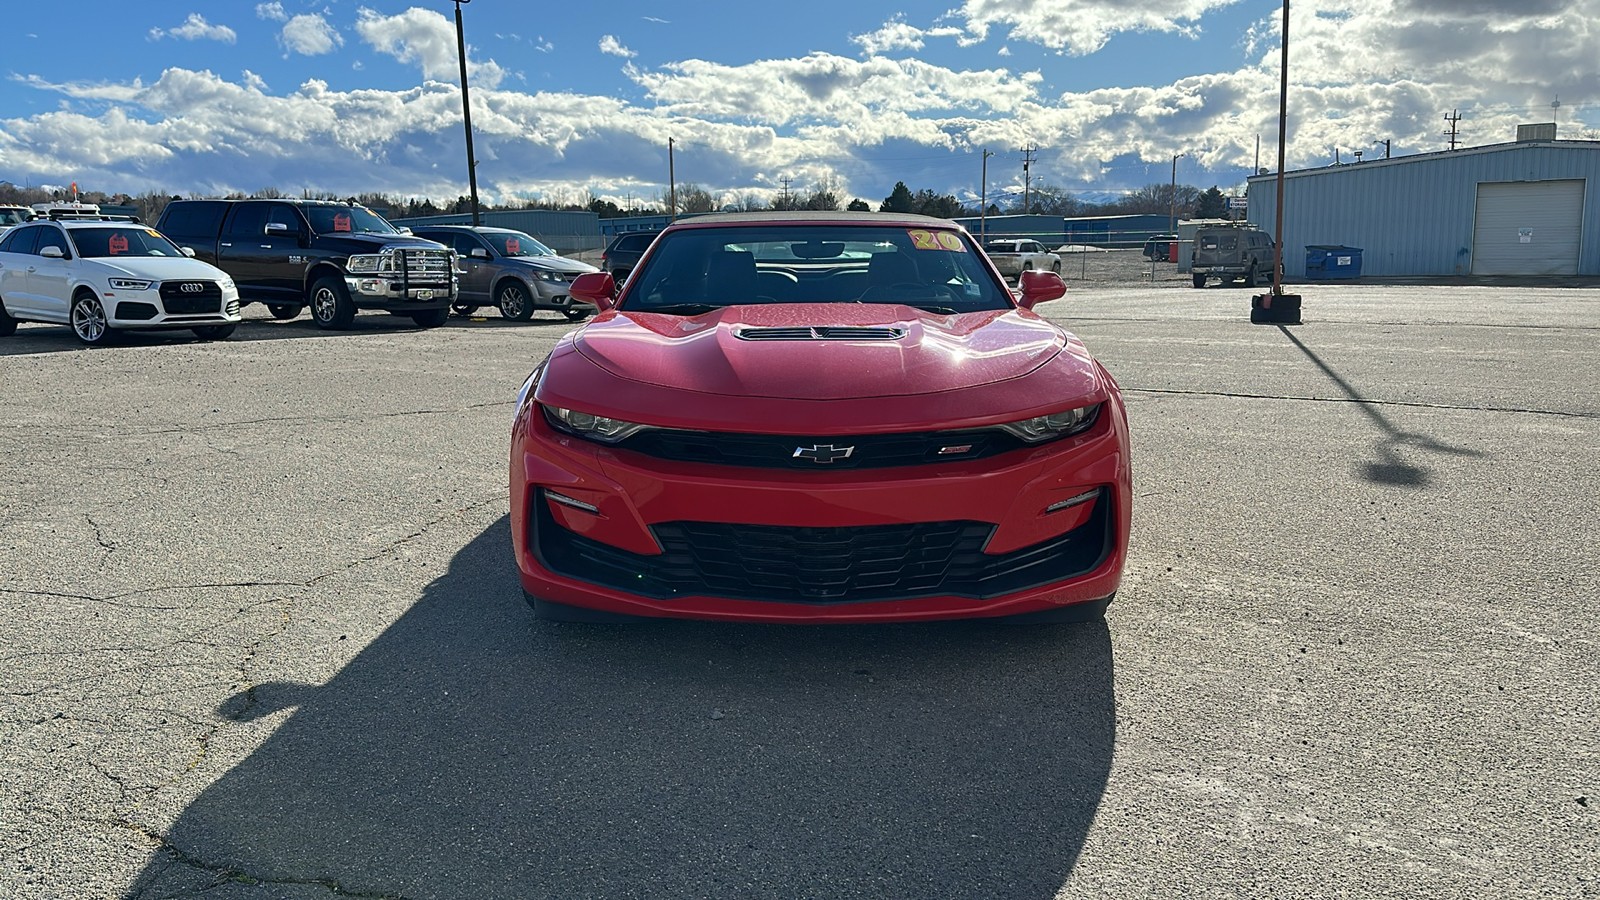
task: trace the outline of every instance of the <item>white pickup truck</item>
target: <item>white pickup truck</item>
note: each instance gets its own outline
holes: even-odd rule
[[[1027,239],[988,240],[984,246],[985,251],[1002,275],[1011,279],[1019,279],[1022,272],[1033,270],[1061,272],[1060,257],[1048,250],[1037,240]]]

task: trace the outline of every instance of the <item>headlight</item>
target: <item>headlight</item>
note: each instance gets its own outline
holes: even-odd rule
[[[1101,404],[1095,404],[1047,415],[1004,424],[999,427],[1028,443],[1038,443],[1071,435],[1087,430],[1096,420]]]
[[[613,445],[651,426],[643,425],[572,410],[546,406],[544,410],[548,422],[556,429],[579,437]]]
[[[140,291],[150,289],[154,283],[152,280],[144,280],[120,278],[113,278],[108,280],[111,288],[119,290]]]
[[[542,270],[533,270],[532,277],[539,280],[557,283],[564,283],[567,279],[560,273]]]
[[[236,287],[235,283],[231,278],[226,276],[218,280],[218,285],[223,291],[234,290]]]
[[[347,269],[351,274],[390,272],[394,271],[395,256],[389,254],[379,255],[369,255],[351,256],[347,261]]]

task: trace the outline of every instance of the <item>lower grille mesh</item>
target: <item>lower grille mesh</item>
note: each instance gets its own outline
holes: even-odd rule
[[[989,555],[982,552],[994,530],[993,524],[963,521],[827,528],[807,528],[697,522],[662,523],[651,529],[664,552],[660,555],[640,555],[575,534],[557,523],[541,493],[534,493],[529,542],[545,566],[558,574],[656,599],[698,595],[771,602],[826,603],[891,600],[946,595],[986,599],[1066,579],[1093,570],[1109,549],[1109,503],[1103,493],[1088,521],[1064,535],[1007,554]]]

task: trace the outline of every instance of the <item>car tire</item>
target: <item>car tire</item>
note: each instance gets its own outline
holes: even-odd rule
[[[534,616],[538,620],[552,622],[591,624],[636,624],[645,620],[645,618],[575,606],[544,600],[524,591],[524,598],[533,610]]]
[[[495,293],[496,303],[503,317],[509,320],[520,321],[528,321],[532,317],[534,310],[533,302],[525,285],[513,278],[501,282],[496,288]]]
[[[310,307],[313,320],[317,327],[324,329],[348,329],[353,322],[356,310],[342,281],[332,276],[324,276],[313,282],[310,293]]]
[[[410,314],[409,316],[417,326],[424,328],[432,328],[442,326],[447,320],[450,312],[449,308],[440,308],[442,309],[424,311]]]
[[[1194,288],[1204,288],[1206,281],[1206,276],[1202,274],[1194,274],[1192,277],[1192,283]]]
[[[236,331],[236,324],[231,323],[222,325],[202,326],[191,329],[197,338],[204,341],[226,340]]]
[[[1108,606],[1115,599],[1114,595],[1100,600],[1075,604],[1044,611],[1004,617],[996,620],[1003,624],[1012,625],[1057,624],[1079,624],[1103,621]]]
[[[18,325],[18,321],[10,316],[5,308],[3,300],[0,300],[0,337],[7,337],[12,335],[16,332]]]
[[[588,318],[593,313],[590,308],[570,304],[566,307],[562,308],[561,312],[569,321],[580,322]]]
[[[302,307],[296,304],[268,304],[267,308],[273,318],[279,320],[291,320],[295,318],[300,314]]]
[[[451,311],[462,316],[471,316],[481,307],[477,304],[462,302],[457,302],[452,304]]]
[[[1059,260],[1052,263],[1051,271],[1058,275],[1060,274],[1062,267]]]
[[[82,293],[74,298],[70,307],[69,320],[73,333],[81,343],[90,346],[102,346],[112,342],[117,332],[109,326],[107,314],[99,298],[91,293]]]

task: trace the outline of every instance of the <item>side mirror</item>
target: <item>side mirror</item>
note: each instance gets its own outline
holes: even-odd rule
[[[490,255],[487,249],[480,247],[476,247],[470,250],[469,255],[472,258],[489,260]]]
[[[186,257],[193,258],[197,255],[195,251],[192,247],[184,246],[179,248],[181,253]]]
[[[272,222],[265,225],[264,233],[271,235],[284,235],[290,231],[286,223]]]
[[[48,246],[43,248],[39,251],[39,255],[44,258],[59,259],[65,258],[64,250],[57,246]]]
[[[571,296],[579,300],[592,303],[600,313],[615,307],[614,291],[616,286],[612,275],[607,272],[593,272],[579,275],[572,283],[570,289]]]
[[[1041,303],[1059,298],[1065,295],[1067,291],[1066,285],[1060,275],[1052,271],[1025,271],[1019,279],[1020,296],[1018,302],[1021,307],[1031,309]]]

